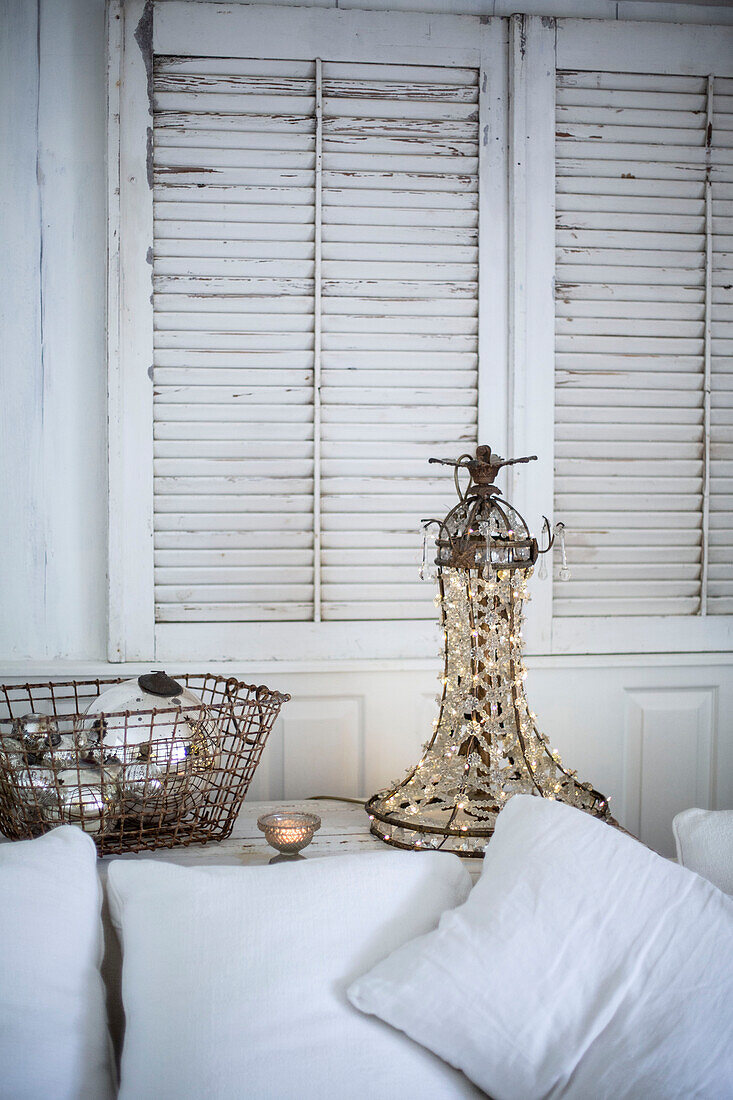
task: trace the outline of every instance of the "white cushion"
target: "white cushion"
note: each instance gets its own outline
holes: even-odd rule
[[[457,1066],[496,1100],[565,1097],[617,1100],[621,1098],[732,1097],[733,1088],[733,901],[702,879],[660,857],[612,827],[568,806],[528,796],[515,796],[499,816],[494,837],[488,846],[481,877],[464,906],[444,915],[437,930],[403,947],[351,986],[347,995],[363,1011],[376,1014]]]
[[[679,813],[673,820],[678,862],[684,867],[702,876],[729,895],[733,895],[733,810],[708,811],[696,808]]]
[[[149,861],[114,861],[109,868],[108,891],[113,919],[120,929],[123,949],[122,991],[127,1025],[121,1067],[121,1097],[129,1100],[228,1097],[256,1100],[336,1100],[413,1095],[445,1098],[475,1096],[473,1086],[460,1074],[380,1022],[360,1015],[346,1000],[345,989],[354,978],[410,938],[435,927],[442,912],[466,899],[471,880],[457,858],[445,854],[385,852],[307,860],[270,866],[186,868]]]
[[[0,1096],[5,1100],[103,1100],[114,1095],[114,1074],[106,1022],[104,989],[99,968],[102,956],[101,891],[96,868],[97,858],[93,840],[76,826],[62,826],[37,839],[0,845]]]

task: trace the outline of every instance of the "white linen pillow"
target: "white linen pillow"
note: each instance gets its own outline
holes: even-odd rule
[[[104,987],[99,969],[103,952],[100,887],[95,846],[91,838],[76,826],[62,826],[37,839],[0,844],[0,1096],[5,1100],[103,1100],[115,1096],[111,1046],[106,1023]]]
[[[364,1012],[376,1014],[462,1070],[496,1100],[561,1097],[601,1100],[704,1097],[719,1100],[733,1095],[733,901],[704,880],[654,854],[632,838],[571,807],[529,796],[515,796],[500,813],[480,879],[465,905],[443,916],[437,930],[404,946],[350,986],[348,998]]]
[[[674,816],[673,825],[678,863],[707,879],[728,895],[733,895],[733,810],[709,811],[694,807]]]
[[[107,889],[113,919],[120,930],[123,950],[122,991],[126,1025],[121,1067],[121,1100],[244,1097],[253,1100],[340,1100],[413,1095],[445,1099],[477,1095],[475,1089],[461,1074],[382,1023],[359,1014],[346,1000],[345,988],[359,974],[412,937],[434,928],[442,911],[466,900],[471,879],[458,859],[442,853],[382,852],[308,860],[271,866],[186,868],[149,861],[111,863]]]

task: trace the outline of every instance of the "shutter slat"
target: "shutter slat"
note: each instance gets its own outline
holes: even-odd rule
[[[313,538],[311,532],[303,532],[280,526],[277,547],[273,550],[269,533],[261,530],[249,531],[246,548],[242,550],[242,532],[246,528],[229,523],[229,527],[210,527],[193,531],[168,527],[155,532],[155,554],[168,552],[177,556],[178,561],[189,560],[195,564],[200,553],[213,554],[225,551],[229,554],[246,556],[247,561],[257,560],[257,555],[273,555],[273,560],[278,561],[277,555],[293,552],[307,554],[312,557]],[[184,559],[182,554],[191,554],[190,559]]]
[[[699,592],[694,596],[673,595],[669,598],[607,598],[597,597],[588,599],[568,598],[559,601],[554,613],[561,617],[580,617],[629,616],[640,617],[692,615],[699,609]]]
[[[217,604],[212,602],[201,604],[190,602],[187,597],[173,603],[159,602],[156,607],[157,622],[255,622],[278,621],[306,621],[312,618],[312,599],[306,602],[299,602],[292,598],[282,602],[256,602],[248,598],[246,602]]]

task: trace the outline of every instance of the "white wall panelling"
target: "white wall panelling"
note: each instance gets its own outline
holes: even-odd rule
[[[272,734],[262,768],[256,773],[255,784],[249,794],[249,798],[300,798],[318,795],[338,795],[344,797],[361,797],[365,792],[364,699],[359,696],[297,696],[285,707]]]
[[[364,752],[363,699],[339,696],[335,698],[298,699],[290,712],[286,711],[283,716],[283,780],[285,797],[300,797],[299,791],[308,788],[315,794],[335,792],[346,797],[361,796],[364,790]]]
[[[675,814],[691,806],[713,809],[713,778],[716,707],[716,689],[709,687],[691,690],[673,688],[633,690],[628,692],[625,735],[626,766],[623,816],[627,828],[644,842],[664,855],[674,855],[674,844],[670,826]]]
[[[4,535],[0,559],[0,631],[4,657],[14,659],[48,656],[83,659],[104,645],[106,568],[105,501],[106,392],[104,341],[105,229],[104,152],[105,148],[104,7],[100,0],[76,0],[69,4],[8,0],[0,6],[0,102],[2,133],[2,264],[0,268],[0,473]]]
[[[112,316],[108,342],[109,423],[108,430],[109,659],[122,661],[152,656],[154,649],[153,524],[153,272],[152,112],[149,77],[152,6],[144,0],[130,0],[120,9],[115,3],[110,7],[109,102],[117,104],[115,82],[120,79],[118,129],[112,120],[108,153],[109,182],[119,181],[119,196],[108,186],[108,214],[113,229],[119,225],[119,236],[111,241],[110,284],[119,270],[119,289],[111,288],[111,299],[118,303],[119,317]],[[114,45],[120,37],[122,65],[117,71]],[[115,27],[118,11],[123,16],[121,33]]]
[[[40,284],[41,233],[40,193],[37,180],[39,95],[38,14],[36,3],[19,5],[7,0],[1,9],[4,32],[0,40],[0,85],[2,97],[2,148],[13,148],[13,159],[3,157],[3,186],[11,216],[3,217],[1,226],[5,274],[0,301],[3,322],[0,326],[2,389],[0,444],[3,463],[3,500],[6,524],[17,534],[5,547],[0,577],[4,622],[5,654],[10,658],[45,653],[45,599],[39,595],[45,591],[45,533],[43,473],[43,364],[41,354],[41,307]]]

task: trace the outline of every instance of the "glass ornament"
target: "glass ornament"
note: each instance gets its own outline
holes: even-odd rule
[[[146,819],[154,818],[162,820],[177,816],[193,805],[219,761],[219,740],[217,731],[206,706],[196,694],[162,672],[156,672],[116,684],[92,701],[86,712],[89,719],[82,734],[98,743],[89,751],[90,760],[102,767],[119,764],[118,784],[123,805]],[[97,716],[104,713],[101,730]],[[145,780],[141,769],[147,769]]]

